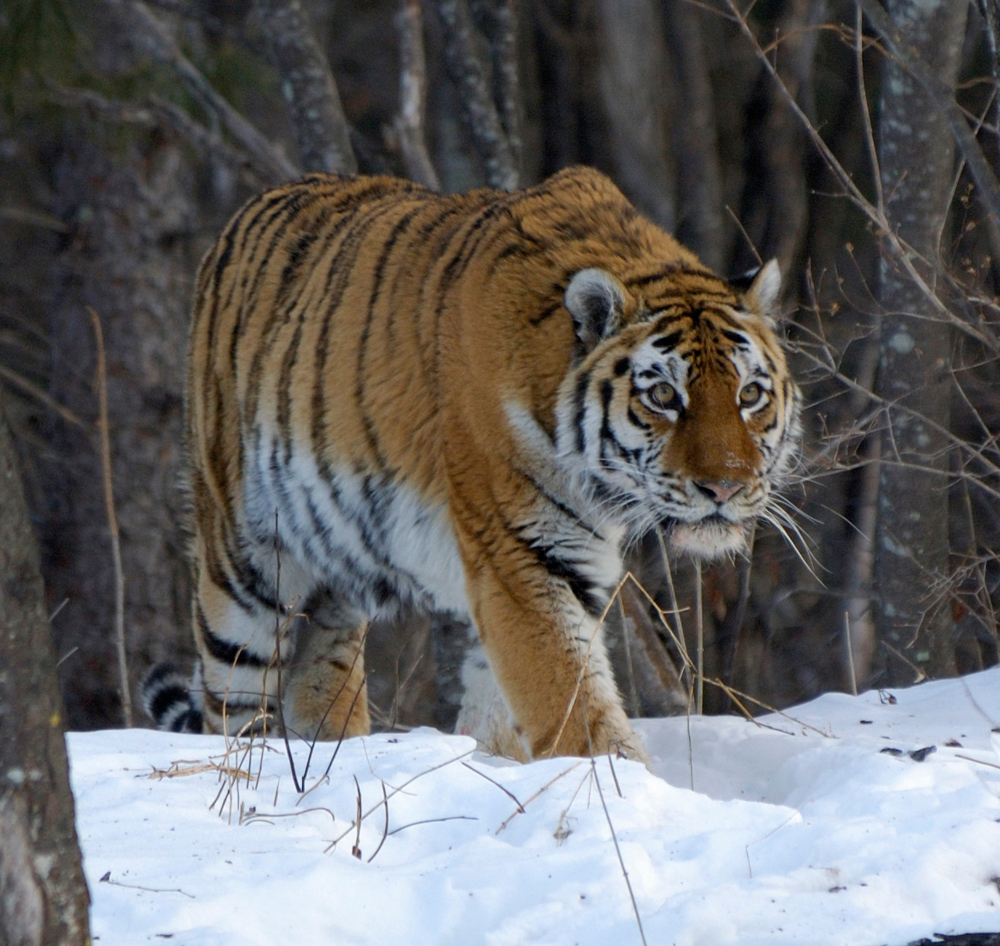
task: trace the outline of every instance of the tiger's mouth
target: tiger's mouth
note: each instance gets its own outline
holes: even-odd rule
[[[712,560],[745,550],[748,542],[747,531],[743,523],[733,522],[718,514],[714,514],[693,522],[674,521],[669,532],[670,543],[673,549],[700,559]]]

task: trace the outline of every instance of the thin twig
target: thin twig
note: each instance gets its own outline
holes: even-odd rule
[[[433,772],[466,758],[477,751],[475,747],[463,753],[435,765],[414,775],[397,787],[394,787],[392,792],[388,794],[388,799],[393,797],[417,780]],[[368,817],[389,799],[378,802],[362,814],[359,810],[359,820],[362,821]],[[335,848],[337,844],[347,836],[354,827],[352,824],[346,831],[331,842],[326,848],[325,852]]]
[[[849,674],[850,693],[854,696],[858,695],[856,675],[851,634],[850,614],[848,610],[844,611],[844,634],[846,647],[847,663]]]
[[[362,798],[360,786],[357,777],[352,775],[356,788],[357,793],[356,800],[356,820],[355,818],[356,834],[355,841],[351,851],[352,855],[360,860],[362,855],[360,847],[360,838],[361,826],[363,818],[362,813]]]
[[[19,374],[0,364],[0,377],[17,387],[55,412],[65,421],[90,433],[92,427],[67,408],[60,404],[41,388]]]
[[[594,780],[597,787],[600,800],[611,834],[619,864],[626,884],[643,946],[647,944],[636,900],[620,848],[617,837],[603,793],[597,772],[595,759],[591,758],[591,764]]]
[[[382,848],[388,835],[389,814],[388,799],[385,782],[380,779],[382,789],[384,806],[384,824],[382,837],[376,849],[368,859],[367,863],[371,863]]]
[[[187,89],[210,115],[214,116],[244,151],[253,157],[258,165],[265,167],[273,183],[294,178],[300,175],[300,169],[255,128],[214,89],[204,76],[183,54],[165,27],[143,3],[132,0],[105,0],[108,8],[117,12],[128,35],[136,35],[154,59],[171,67]]]
[[[695,559],[695,612],[697,643],[696,710],[698,715],[703,715],[704,703],[704,628],[702,564],[700,559]]]
[[[630,715],[634,718],[638,718],[641,712],[633,665],[632,652],[629,629],[630,618],[626,615],[621,593],[618,598],[618,609],[621,626],[621,636],[627,670],[630,711]]]
[[[848,199],[869,219],[886,242],[896,263],[903,269],[940,317],[963,333],[996,351],[1000,346],[1000,342],[980,325],[975,325],[951,312],[917,269],[921,256],[896,233],[883,213],[868,200],[799,105],[793,93],[788,88],[757,40],[746,19],[739,11],[734,0],[725,0],[738,27],[778,86],[789,107],[797,117],[827,166],[839,183]],[[867,12],[869,1],[863,0]]]
[[[535,792],[506,819],[501,824],[493,834],[497,837],[517,815],[525,813],[525,808],[546,791],[555,783],[574,770],[581,764],[583,760],[579,760],[568,768],[559,773]]]
[[[882,6],[872,0],[857,0],[859,6],[894,58],[921,86],[945,119],[977,185],[980,198],[995,219],[1000,218],[1000,185],[954,96],[954,90],[934,75],[914,48],[906,41],[900,28],[894,24]]]
[[[484,773],[470,765],[468,762],[462,762],[463,766],[478,775],[497,787],[513,800],[517,806],[520,813],[524,813],[524,808],[520,801],[511,791],[501,784]]]
[[[295,790],[301,794],[304,788],[304,782],[299,781],[291,748],[283,709],[282,674],[283,660],[281,650],[281,633],[282,629],[280,592],[281,564],[279,534],[279,512],[275,507],[273,544],[274,550],[276,575],[274,592],[275,628],[274,632],[275,642],[274,658],[276,665],[277,686],[276,709]]]
[[[132,703],[125,642],[124,613],[124,578],[113,490],[108,415],[106,375],[106,359],[102,328],[99,317],[94,309],[88,308],[97,350],[97,365],[95,379],[98,395],[99,408],[98,427],[105,504],[111,542],[114,578],[114,635],[117,652],[120,692],[125,728],[133,728]]]
[[[871,164],[872,176],[876,193],[877,207],[880,214],[885,215],[885,205],[878,156],[868,104],[863,63],[863,34],[862,11],[860,5],[856,9],[855,43],[856,73],[862,117],[865,130],[865,139]]]
[[[743,699],[749,701],[773,714],[778,715],[804,728],[815,732],[825,738],[831,738],[830,734],[812,725],[800,720],[781,710],[761,700],[743,692],[714,678],[707,678],[706,682],[720,688],[729,694],[736,694]],[[751,717],[751,721],[758,725],[764,725],[757,720]]]
[[[440,823],[457,820],[479,821],[478,817],[465,815],[457,815],[453,816],[446,816],[438,818],[424,819],[409,823],[395,828],[387,834],[391,836],[411,827],[425,824]]]

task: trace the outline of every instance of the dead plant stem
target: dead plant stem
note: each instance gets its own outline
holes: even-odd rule
[[[94,309],[88,308],[88,313],[92,324],[97,352],[97,365],[95,379],[99,405],[98,426],[104,497],[111,543],[114,577],[114,638],[116,643],[121,701],[125,728],[133,728],[132,705],[125,640],[124,615],[124,582],[119,533],[114,501],[108,416],[106,372],[106,355],[100,318]]]

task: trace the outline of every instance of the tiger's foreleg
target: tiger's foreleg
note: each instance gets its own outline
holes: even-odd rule
[[[518,732],[535,758],[557,755],[585,756],[619,752],[634,760],[649,761],[628,721],[616,688],[597,617],[587,613],[568,587],[540,567],[515,554],[505,570],[502,555],[481,559],[481,569],[469,569],[469,592],[473,614],[493,672],[517,723]]]

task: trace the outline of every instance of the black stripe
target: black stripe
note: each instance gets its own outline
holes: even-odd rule
[[[683,331],[678,330],[656,339],[652,343],[653,347],[664,353],[672,352],[681,341],[684,335]]]
[[[326,387],[327,379],[326,364],[329,353],[329,337],[334,317],[339,311],[343,294],[352,276],[354,266],[370,229],[384,214],[386,207],[377,202],[373,207],[366,207],[356,215],[352,215],[349,219],[351,226],[336,254],[334,262],[330,267],[322,296],[325,315],[317,343],[316,359],[313,368],[312,420],[311,437],[314,457],[318,458],[321,473],[327,480],[332,477],[326,450]]]
[[[574,423],[576,434],[576,447],[578,453],[584,453],[586,444],[584,426],[586,402],[586,397],[592,372],[588,370],[580,373],[577,379],[574,394]]]
[[[652,425],[640,419],[630,403],[627,410],[627,416],[630,422],[641,429],[646,430],[651,430]]]
[[[544,322],[561,309],[563,304],[561,300],[551,304],[541,311],[537,316],[533,316],[529,321],[533,327],[537,327]]]
[[[208,324],[206,351],[214,351],[216,346],[216,331],[218,326],[222,284],[235,252],[236,238],[241,229],[244,219],[254,208],[258,208],[257,212],[244,230],[240,249],[241,253],[248,230],[253,227],[261,215],[282,202],[285,197],[284,192],[270,196],[263,195],[248,202],[232,220],[210,253],[216,253],[214,260],[211,300],[206,317]],[[231,305],[233,292],[235,287],[231,286],[225,305],[227,309]],[[204,311],[201,298],[196,303],[196,311]],[[206,256],[204,266],[208,264],[210,256]]]
[[[682,335],[689,330],[697,325],[700,317],[689,311],[685,310],[672,313],[661,315],[654,324],[651,330],[651,334],[655,334],[664,332],[673,327],[680,321],[686,319],[693,323],[685,328],[679,329]]]
[[[178,703],[190,707],[190,693],[188,688],[178,683],[173,683],[160,688],[148,702],[148,713],[158,725],[168,710]]]
[[[688,272],[678,264],[670,264],[656,271],[628,279],[626,283],[626,287],[640,287],[681,273]]]
[[[258,610],[252,594],[241,594],[242,589],[238,589],[231,580],[227,572],[223,568],[217,556],[209,555],[207,563],[207,572],[209,580],[214,584],[231,600],[247,613],[254,616]],[[227,558],[232,562],[232,557],[226,549]]]
[[[211,656],[228,667],[238,666],[243,667],[264,668],[268,666],[270,661],[260,657],[248,649],[248,645],[238,645],[223,639],[214,633],[209,626],[205,615],[200,606],[196,606],[196,617],[205,647]]]
[[[283,241],[288,228],[298,224],[301,213],[317,202],[319,198],[314,195],[299,195],[299,199],[288,208],[286,217],[274,232],[265,255],[256,265],[252,265],[254,253],[247,262],[248,268],[254,271],[253,283],[243,294],[240,315],[231,340],[230,358],[234,375],[236,371],[236,361],[239,344],[245,333],[247,325],[258,308],[258,294],[260,285],[271,269],[270,261],[276,254],[279,241]],[[280,294],[273,299],[255,333],[254,354],[247,375],[247,389],[244,404],[246,417],[256,417],[265,363],[271,352],[272,341],[277,332],[288,320],[295,304],[283,306]],[[306,289],[303,284],[295,303]],[[304,196],[311,196],[307,204]]]
[[[589,615],[596,618],[601,614],[606,604],[606,596],[604,592],[590,583],[581,573],[555,554],[553,547],[536,540],[529,542],[519,538],[534,555],[539,564],[553,577],[564,581],[574,596]]]
[[[421,207],[417,205],[397,220],[383,245],[375,267],[365,320],[359,342],[356,373],[355,395],[360,411],[366,438],[380,469],[385,470],[389,464],[381,451],[380,443],[374,419],[366,406],[366,395],[367,381],[365,376],[368,346],[373,323],[376,316],[376,307],[381,294],[387,264],[397,243]]]
[[[724,337],[733,342],[741,349],[747,349],[751,347],[749,340],[745,335],[728,329],[723,328],[719,331]]]
[[[293,434],[291,422],[291,407],[292,373],[297,360],[299,347],[303,330],[303,317],[299,321],[294,330],[292,339],[283,357],[279,375],[278,388],[277,424],[279,433],[283,442],[285,463],[291,463]]]
[[[604,537],[599,530],[595,528],[585,521],[577,511],[568,506],[550,493],[542,483],[528,472],[523,470],[519,470],[522,476],[538,491],[541,496],[575,524],[584,529],[591,535],[603,541]]]
[[[226,556],[234,575],[240,586],[252,600],[265,609],[273,612],[277,605],[273,590],[266,584],[260,572],[245,555],[239,553],[233,549],[227,536],[224,549]],[[233,594],[234,600],[238,600],[249,613],[255,613],[258,609],[251,604],[247,605]]]
[[[201,712],[192,707],[185,712],[181,714],[172,721],[168,727],[168,731],[179,733],[201,733],[203,729],[203,718]]]

